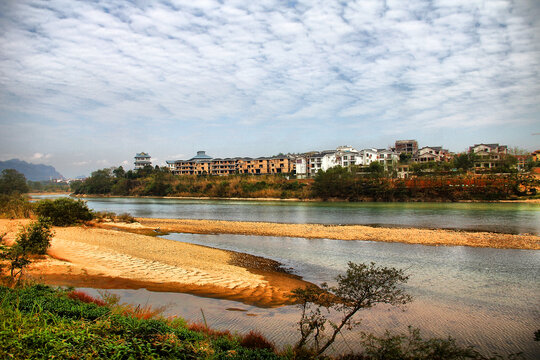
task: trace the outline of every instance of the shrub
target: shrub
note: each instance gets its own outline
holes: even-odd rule
[[[127,213],[122,213],[116,217],[116,220],[120,222],[131,223],[137,222],[136,221],[135,219],[131,214]]]
[[[105,301],[95,298],[82,291],[73,290],[73,291],[68,292],[67,295],[69,298],[78,300],[85,303],[93,303],[99,306],[104,306],[106,305]]]
[[[275,350],[275,345],[264,337],[261,333],[251,330],[249,333],[242,336],[240,343],[241,346],[252,349],[267,349],[273,351]]]
[[[28,198],[26,196],[19,194],[15,193],[10,195],[0,194],[0,216],[11,218],[28,218],[31,216],[33,209],[33,204],[29,202]]]
[[[40,216],[50,218],[54,226],[67,226],[75,224],[79,222],[92,220],[93,216],[92,212],[88,208],[85,202],[81,200],[76,200],[69,198],[60,198],[53,201],[51,200],[43,200],[38,202],[36,206],[36,213]]]
[[[45,254],[50,245],[53,234],[51,230],[51,223],[46,219],[41,218],[37,221],[32,223],[21,229],[17,236],[15,247],[20,247],[23,252],[27,254]]]

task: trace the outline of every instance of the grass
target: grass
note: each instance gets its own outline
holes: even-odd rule
[[[160,309],[120,304],[117,296],[104,292],[100,300],[81,291],[56,289],[43,285],[34,285],[13,289],[0,285],[0,358],[5,359],[186,359],[256,359],[267,360],[288,359],[292,360],[313,359],[331,359],[325,356],[316,357],[309,349],[294,352],[291,347],[281,353],[276,353],[275,346],[259,333],[252,331],[244,335],[232,334],[227,331],[217,331],[197,323],[189,324],[181,318],[165,318],[160,315]],[[371,360],[375,359],[402,360],[453,359],[502,360],[503,356],[484,357],[473,349],[458,347],[453,339],[421,339],[419,330],[411,329],[409,334],[393,335],[389,333],[382,337],[366,335],[360,340],[364,348],[364,353],[343,355],[337,358],[344,360]],[[508,359],[519,359],[519,356],[509,356]]]
[[[106,300],[99,300],[79,291],[70,291],[55,289],[42,285],[36,285],[23,288],[13,289],[0,286],[0,358],[25,359],[65,358],[70,359],[145,359],[162,358],[185,359],[278,359],[282,357],[267,349],[252,349],[240,345],[241,337],[227,333],[204,331],[198,327],[189,328],[183,320],[162,318],[149,308],[109,305]]]

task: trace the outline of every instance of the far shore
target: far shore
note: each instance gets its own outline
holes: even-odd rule
[[[250,198],[228,197],[209,197],[175,196],[153,196],[117,195],[85,194],[69,194],[71,196],[82,198],[138,198],[161,199],[199,200],[217,200],[240,201],[265,201],[288,202],[320,202],[353,203],[362,203],[362,201],[354,202],[341,199],[333,198],[325,200],[321,198],[299,199],[301,198]],[[415,199],[406,201],[395,201],[391,202],[377,201],[364,201],[367,202],[392,203],[397,203],[401,202],[406,203],[424,202],[427,203],[431,202],[434,203],[531,203],[540,204],[540,198],[536,198],[534,199],[517,199],[513,200],[509,199],[493,200],[460,200],[452,201],[443,199],[437,200],[430,199],[426,200]],[[55,193],[35,193],[35,195],[52,194],[57,194]],[[57,193],[60,194],[67,194],[69,193]]]

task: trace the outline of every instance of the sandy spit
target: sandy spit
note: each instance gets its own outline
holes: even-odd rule
[[[524,234],[517,235],[482,232],[471,232],[436,229],[437,230],[412,228],[386,228],[355,225],[290,224],[276,223],[205,220],[179,219],[158,219],[138,218],[137,220],[143,228],[154,229],[158,228],[163,232],[199,233],[204,234],[221,233],[269,236],[336,239],[341,240],[362,240],[431,245],[436,246],[443,245],[500,248],[505,249],[521,249],[540,250],[540,236]]]
[[[216,249],[138,234],[101,228],[78,226],[64,228],[54,227],[55,234],[47,257],[43,259],[34,259],[29,269],[29,275],[38,280],[49,284],[101,288],[127,288],[131,289],[144,288],[155,291],[173,291],[233,300],[264,307],[272,307],[289,303],[287,296],[293,288],[306,286],[306,282],[281,270],[278,263],[269,260],[238,253]],[[14,240],[20,225],[27,224],[29,220],[0,220],[0,234],[7,233],[6,238],[9,243]]]

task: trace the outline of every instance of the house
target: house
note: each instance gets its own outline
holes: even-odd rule
[[[387,172],[389,168],[392,168],[396,166],[399,161],[399,155],[397,152],[387,149],[377,149],[377,161],[379,161],[384,167],[385,172],[386,170]]]
[[[492,144],[476,144],[473,146],[469,147],[469,153],[476,155],[475,168],[480,169],[491,169],[496,167],[504,157],[508,154],[508,150],[506,145]]]
[[[336,158],[336,150],[328,150],[320,152],[311,154],[308,160],[308,167],[310,175],[314,175],[320,170],[325,171],[333,167],[338,165]]]
[[[141,169],[145,167],[146,166],[152,166],[151,157],[148,153],[142,152],[141,153],[137,153],[135,156],[135,160],[134,164],[135,166],[135,170]]]
[[[532,153],[531,152],[532,158],[532,160],[535,162],[540,162],[540,150],[537,150]]]
[[[449,155],[449,151],[446,149],[444,149],[440,146],[427,146],[418,150],[418,152],[413,156],[412,160],[416,162],[425,162],[434,161],[438,162],[445,161],[449,161],[450,156]]]
[[[415,140],[397,140],[395,143],[395,147],[394,151],[399,154],[404,153],[415,154],[418,150],[418,142]]]

